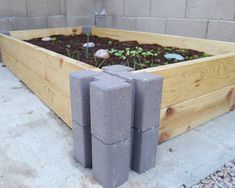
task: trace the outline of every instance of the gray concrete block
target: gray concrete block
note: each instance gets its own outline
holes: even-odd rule
[[[155,167],[156,163],[157,142],[158,138],[158,128],[154,127],[156,128],[153,128],[143,132],[136,129],[133,130],[133,141],[132,160],[132,164],[131,168],[135,171],[140,174],[143,173],[152,168]]]
[[[115,72],[126,71],[134,71],[134,69],[133,68],[121,65],[113,65],[111,66],[106,66],[102,67],[102,70],[105,72],[109,73],[109,71]]]
[[[235,0],[228,0],[224,1],[220,0],[188,0],[187,3],[187,12],[186,16],[190,18],[197,18],[216,19],[227,19],[232,20],[234,15]]]
[[[28,16],[47,16],[60,15],[61,13],[60,2],[61,4],[60,0],[39,0],[41,1],[35,0],[29,0],[28,2],[27,0],[28,6],[27,5],[28,11]]]
[[[60,11],[61,15],[66,15],[66,0],[60,0]]]
[[[13,30],[19,30],[36,29],[40,29],[47,28],[48,26],[48,18],[46,17],[17,17],[13,19]]]
[[[67,16],[66,22],[67,20],[67,26],[69,27],[84,26],[90,25],[94,25],[94,18],[91,16]]]
[[[95,79],[92,77],[99,75],[100,73],[92,71],[86,70],[88,71],[83,71],[72,73],[70,75],[70,92],[71,100],[72,116],[72,120],[82,126],[89,126],[90,124],[90,83]]]
[[[65,27],[66,25],[66,20],[65,16],[49,16],[48,19],[48,27],[51,28],[56,28]]]
[[[226,41],[235,42],[235,22],[233,21],[209,21],[207,37],[208,39],[221,40]]]
[[[137,18],[135,17],[113,17],[111,21],[112,23],[112,28],[116,29],[131,30],[136,30],[136,28]]]
[[[95,0],[85,0],[87,1],[79,0],[67,0],[66,3],[66,8],[67,16],[90,16],[94,15],[95,7]],[[88,25],[90,24],[85,24]]]
[[[5,16],[27,16],[26,0],[0,0],[0,16],[4,17]]]
[[[130,140],[128,137],[126,140],[110,145],[106,145],[101,141],[96,138],[97,137],[92,136],[92,169],[96,180],[105,188],[113,188],[118,186],[122,184],[126,181],[128,180],[129,174],[129,170],[130,150]]]
[[[144,131],[149,129],[153,127],[157,127],[159,126],[160,118],[161,100],[162,96],[162,92],[163,78],[159,76],[143,72],[143,73],[134,74],[135,84],[135,101],[134,122],[134,127],[139,130]]]
[[[81,126],[75,122],[74,121],[72,126],[73,138],[73,148],[74,156],[75,160],[79,162],[82,166],[86,168],[90,168],[92,165],[92,155],[91,136],[91,127],[89,126]]]
[[[153,0],[151,6],[151,16],[164,18],[173,17],[177,18],[178,17],[183,17],[185,16],[186,6],[186,0]]]
[[[107,14],[113,16],[123,16],[124,14],[124,0],[115,0],[109,1],[111,0],[105,0],[105,7],[107,11]]]
[[[91,130],[92,134],[96,136],[97,138],[101,140],[106,144],[112,144],[118,142],[127,138],[130,136],[131,120],[131,112],[132,108],[131,103],[131,86],[127,83],[122,80],[113,78],[111,79],[105,79],[101,81],[95,81],[90,84],[90,94],[91,126]]]
[[[162,34],[165,33],[166,27],[166,19],[158,18],[137,18],[137,23],[136,30],[145,32],[160,33]]]
[[[13,29],[12,24],[13,26],[12,21],[12,19],[10,18],[4,18],[0,19],[0,31],[11,31]]]
[[[184,36],[190,37],[205,38],[207,30],[207,24],[208,24],[207,20],[186,19],[185,19],[167,19],[167,34],[170,34]]]
[[[126,0],[125,3],[125,16],[149,16],[150,14],[150,8],[151,0]]]

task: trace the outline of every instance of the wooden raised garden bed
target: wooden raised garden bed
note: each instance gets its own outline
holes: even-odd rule
[[[92,34],[101,37],[107,37],[123,41],[129,41],[134,40],[140,43],[150,44],[155,43],[164,46],[169,46],[181,48],[186,48],[204,52],[213,56],[199,59],[193,60],[135,71],[138,72],[144,71],[155,74],[162,75],[164,79],[160,132],[159,142],[165,141],[173,137],[200,125],[235,108],[235,44],[232,43],[206,40],[157,34],[107,29],[92,27]],[[82,33],[82,27],[76,28],[66,28],[11,32],[11,37],[0,34],[0,44],[3,63],[18,77],[38,96],[68,125],[71,126],[71,113],[69,83],[69,74],[72,72],[89,69],[100,71],[100,69],[90,65],[45,49],[28,43],[22,40],[27,40],[40,37],[45,37],[55,35],[69,35]]]

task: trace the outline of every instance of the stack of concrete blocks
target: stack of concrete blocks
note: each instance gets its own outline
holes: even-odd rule
[[[73,125],[74,143],[74,153],[75,159],[81,163],[85,167],[92,167],[95,178],[105,187],[109,188],[116,187],[128,180],[129,172],[129,167],[138,173],[142,173],[155,166],[156,160],[157,139],[159,124],[161,96],[162,90],[162,77],[157,76],[146,73],[140,73],[136,74],[131,72],[132,68],[118,65],[114,66],[104,67],[103,72],[83,71],[71,74],[71,97]]]

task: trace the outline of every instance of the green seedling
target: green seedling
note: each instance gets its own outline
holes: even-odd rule
[[[72,55],[70,49],[66,48],[67,55],[68,57],[72,57]]]
[[[202,57],[210,57],[210,55],[206,53],[204,53],[203,52]]]
[[[77,51],[77,60],[81,61],[80,60],[80,51]]]

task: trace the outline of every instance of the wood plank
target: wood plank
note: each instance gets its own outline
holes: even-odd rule
[[[92,69],[97,70],[94,67],[84,63],[78,61],[50,51],[21,41],[19,40],[4,36],[0,38],[0,43],[2,51],[3,50],[26,66],[38,73],[41,77],[49,82],[59,89],[63,91],[69,96],[69,73],[76,71]]]
[[[82,28],[80,27],[76,27],[72,28],[60,28],[42,29],[33,30],[17,31],[11,31],[10,34],[13,37],[22,40],[28,40],[33,38],[44,37],[50,36],[53,35],[70,35],[74,33],[78,34],[82,33]]]
[[[141,71],[135,71],[137,72],[141,72],[143,71],[163,76],[164,78],[162,109],[191,99],[222,88],[230,85],[235,84],[235,53],[228,53],[230,54],[216,56],[212,57],[206,58],[207,60],[200,59],[181,63],[163,66],[162,67],[146,69]]]
[[[196,127],[229,111],[235,109],[235,84],[230,86],[226,87],[207,94],[172,106],[161,110],[161,121],[160,130],[159,143],[161,143],[183,133]]]
[[[72,125],[71,116],[71,108],[70,97],[59,90],[53,85],[44,79],[36,73],[26,66],[19,61],[8,54],[3,50],[1,51],[4,64],[18,77],[49,107],[51,109],[68,125],[70,126]]]
[[[187,48],[194,49],[196,50],[205,52],[212,55],[225,54],[223,53],[235,52],[235,43],[226,42],[210,40],[201,39],[193,38],[178,36],[168,35],[158,34],[152,33],[127,31],[123,30],[111,29],[92,27],[92,33],[99,36],[104,37],[108,37],[119,40],[124,41],[131,40],[135,40],[141,43],[157,43],[164,46],[170,46],[182,48]]]

